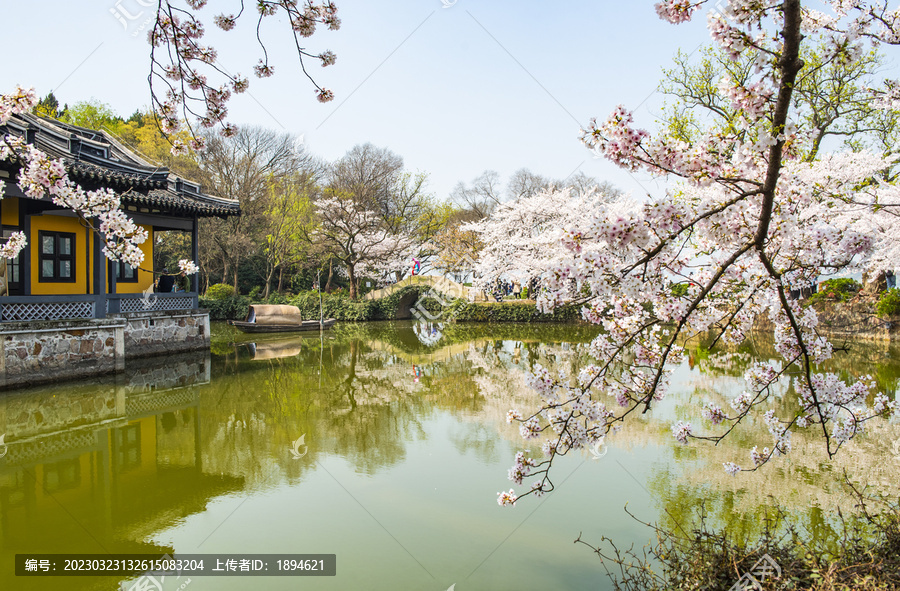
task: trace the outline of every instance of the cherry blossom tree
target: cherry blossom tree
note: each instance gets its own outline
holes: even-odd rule
[[[403,236],[391,233],[385,226],[381,217],[374,211],[363,206],[351,195],[328,189],[324,198],[317,201],[316,205],[320,220],[320,225],[310,236],[310,240],[321,244],[333,254],[345,267],[349,281],[349,294],[351,298],[357,298],[357,277],[361,268],[377,268],[385,261],[394,261],[402,253],[409,248],[409,240]]]
[[[403,159],[392,151],[367,143],[355,146],[340,159],[331,164],[328,174],[328,191],[342,200],[352,199],[354,215],[364,212],[371,218],[364,221],[360,218],[349,226],[372,224],[381,234],[369,236],[379,241],[379,256],[367,256],[359,261],[364,265],[354,269],[354,277],[360,272],[372,276],[388,277],[392,274],[397,281],[412,267],[414,259],[426,263],[435,253],[430,243],[433,236],[443,225],[447,216],[447,207],[440,206],[427,191],[427,175],[423,173],[412,173],[404,171]],[[391,239],[381,240],[382,234]]]
[[[789,298],[789,284],[839,270],[853,270],[896,252],[896,226],[885,223],[900,210],[897,190],[884,172],[894,164],[893,158],[865,151],[819,152],[815,159],[807,159],[819,131],[795,111],[794,92],[806,65],[800,57],[803,44],[822,43],[821,64],[855,60],[872,46],[900,43],[900,11],[889,9],[887,1],[827,0],[828,14],[810,9],[800,0],[722,1],[714,11],[708,0],[664,0],[655,4],[658,16],[672,23],[688,22],[709,3],[708,24],[713,41],[734,61],[744,60],[753,65],[741,80],[726,76],[719,88],[736,114],[729,126],[700,121],[689,137],[665,128],[655,136],[635,125],[632,113],[620,106],[607,120],[590,122],[581,135],[585,145],[623,168],[668,177],[672,190],[647,203],[603,203],[588,219],[566,227],[562,241],[566,250],[542,273],[544,291],[537,305],[547,311],[566,297],[572,284],[589,298],[582,315],[605,329],[590,345],[595,361],[576,376],[556,375],[538,367],[530,381],[542,400],[535,412],[509,411],[508,420],[518,422],[524,439],[544,438],[542,458],[520,451],[508,477],[518,485],[531,478],[529,490],[500,492],[497,501],[505,506],[528,494],[539,495],[554,489],[550,474],[555,458],[596,443],[635,413],[647,413],[666,395],[670,374],[682,359],[682,340],[704,333],[712,343],[742,341],[758,316],[772,320],[780,362],[754,364],[745,374],[746,389],[725,408],[709,402],[703,407],[706,428],[680,421],[672,426],[672,435],[683,445],[695,440],[719,442],[750,417],[758,417],[768,428],[770,438],[723,466],[729,474],[756,469],[791,450],[791,433],[805,429],[819,434],[830,457],[864,429],[866,421],[896,412],[898,407],[866,377],[845,379],[817,367],[832,356],[832,344],[818,332],[816,312]],[[795,404],[771,408],[777,382],[789,371],[798,376]],[[881,107],[897,107],[900,84],[889,82],[871,93]],[[672,283],[685,283],[684,296],[673,293]]]
[[[202,150],[206,142],[195,125],[205,128],[218,127],[226,138],[235,132],[235,127],[227,121],[227,104],[234,94],[244,92],[250,87],[248,78],[238,73],[231,73],[217,62],[217,49],[204,43],[207,19],[202,19],[207,0],[158,0],[154,25],[147,36],[151,46],[149,79],[152,106],[159,116],[161,128],[166,134],[174,133],[186,124],[192,137],[189,146],[178,140],[173,140],[173,153],[183,153],[189,149]],[[211,18],[215,26],[224,31],[232,31],[240,21],[256,19],[255,26],[261,57],[253,69],[255,76],[263,78],[272,76],[275,71],[266,48],[264,26],[277,20],[276,16],[284,17],[303,72],[316,89],[318,101],[327,102],[333,99],[333,92],[318,85],[307,69],[307,60],[317,60],[323,67],[335,64],[336,56],[331,52],[313,53],[304,46],[305,40],[315,33],[318,25],[323,25],[332,31],[340,28],[336,5],[332,1],[260,0],[252,3],[255,9],[249,9],[242,0],[233,4],[240,9],[234,14],[219,13]]]
[[[558,261],[567,256],[568,251],[563,242],[565,231],[592,217],[599,208],[613,200],[605,194],[593,190],[579,195],[572,188],[559,189],[548,189],[497,205],[488,218],[461,226],[461,232],[477,234],[477,242],[482,245],[474,271],[479,287],[488,287],[499,277],[514,278],[525,281],[538,277]]]

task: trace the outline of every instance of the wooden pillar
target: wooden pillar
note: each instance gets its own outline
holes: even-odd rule
[[[117,263],[111,260],[107,260],[107,264],[108,294],[116,294],[117,270]]]
[[[92,275],[91,271],[92,267],[91,262],[91,232],[90,228],[85,228],[85,252],[84,256],[85,264],[85,295],[92,295]]]
[[[191,237],[192,257],[193,263],[199,267],[199,219],[197,215],[194,215],[192,222]],[[191,291],[194,293],[199,293],[199,272],[191,276]]]
[[[106,295],[104,271],[106,269],[105,258],[102,251],[103,245],[103,241],[98,233],[91,232],[94,238],[89,242],[91,245],[91,258],[92,262],[91,269],[91,284],[92,292],[95,297],[95,318],[102,318],[106,316]]]
[[[108,295],[115,295],[116,291],[117,269],[118,263],[108,260],[107,264],[108,284]],[[120,299],[115,297],[109,298],[108,296],[108,313],[115,314],[120,312]]]
[[[20,279],[22,287],[22,294],[27,296],[31,294],[31,278],[32,256],[32,250],[35,245],[38,249],[41,246],[37,244],[37,237],[32,234],[31,225],[31,214],[20,214],[22,217],[22,223],[21,227],[27,239],[27,242],[22,252],[20,271]],[[20,200],[20,212],[25,208]]]
[[[192,259],[193,263],[199,267],[199,217],[195,214],[192,221],[191,232],[191,245]],[[192,308],[199,309],[199,271],[190,276],[190,290],[193,295]]]

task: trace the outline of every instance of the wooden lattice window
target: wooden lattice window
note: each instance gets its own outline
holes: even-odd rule
[[[116,269],[117,275],[115,280],[119,283],[134,283],[138,282],[138,269],[122,261],[113,264],[113,268]]]
[[[39,263],[38,276],[40,282],[76,282],[76,272],[75,233],[40,231],[38,240],[39,256]]]

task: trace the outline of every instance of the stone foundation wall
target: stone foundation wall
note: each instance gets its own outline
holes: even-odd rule
[[[20,395],[13,393],[4,394],[0,407],[0,433],[17,433],[22,438],[60,431],[85,425],[100,424],[118,418],[121,414],[117,400],[117,391],[114,385],[94,383],[88,379],[88,386],[84,386],[81,382],[58,392],[51,405],[46,403],[46,398],[42,390],[26,392]]]
[[[152,311],[108,315],[107,319],[89,320],[17,322],[0,324],[0,389],[27,385],[61,381],[123,371],[127,359],[206,349],[210,347],[210,336],[208,311]]]
[[[56,381],[106,373],[124,369],[124,335],[125,323],[121,320],[96,320],[16,322],[0,324],[0,388],[27,384]]]
[[[209,348],[210,342],[209,314],[205,311],[156,312],[152,311],[110,315],[109,318],[122,318],[126,323],[124,334],[125,358],[133,358]]]

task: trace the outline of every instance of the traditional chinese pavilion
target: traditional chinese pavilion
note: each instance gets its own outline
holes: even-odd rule
[[[0,207],[3,237],[23,230],[29,243],[18,257],[0,265],[0,364],[0,387],[24,381],[17,376],[33,373],[38,380],[55,378],[72,363],[83,368],[73,374],[102,372],[124,367],[124,358],[209,345],[208,313],[198,310],[198,277],[192,276],[189,291],[153,293],[154,273],[107,260],[102,251],[103,239],[82,224],[73,212],[53,204],[49,197],[31,200],[16,184],[17,164],[0,161],[0,180],[6,181]],[[32,115],[16,116],[0,127],[0,134],[19,136],[54,158],[63,159],[70,178],[87,190],[110,188],[121,196],[123,210],[150,235],[144,246],[144,268],[151,268],[157,232],[175,230],[190,233],[192,258],[198,264],[198,222],[201,217],[240,215],[239,203],[204,193],[200,185],[174,175],[167,168],[154,165],[126,148],[111,135]]]

